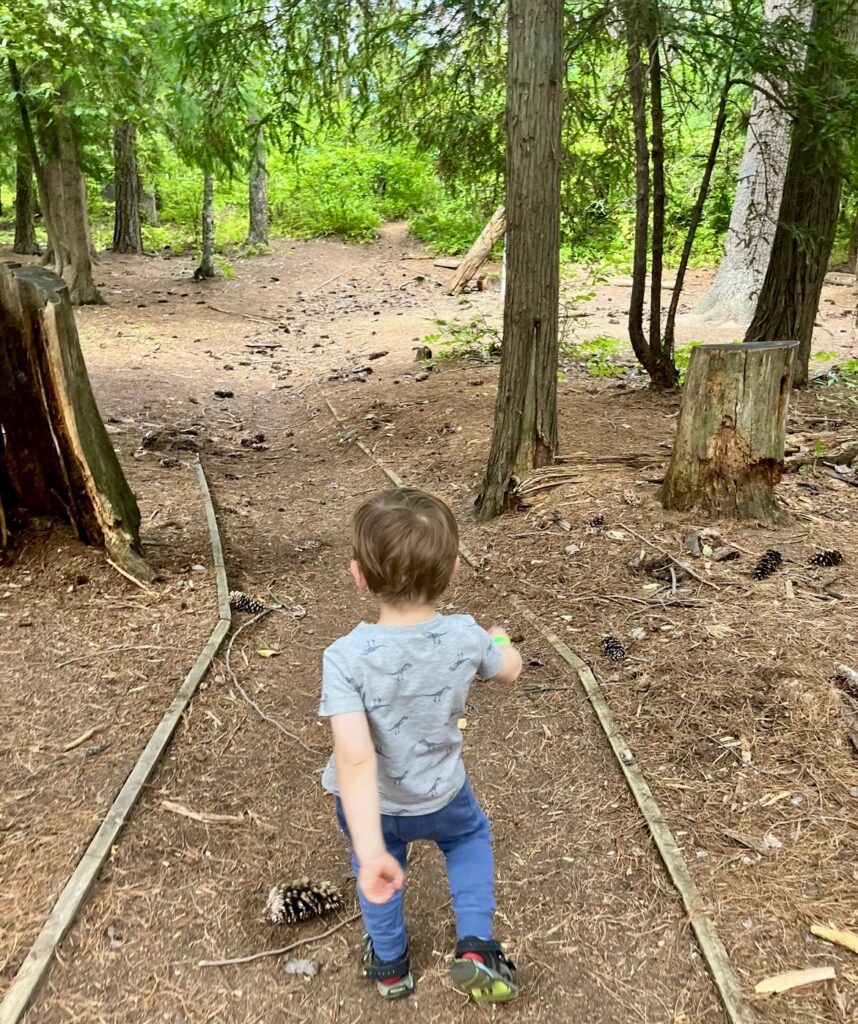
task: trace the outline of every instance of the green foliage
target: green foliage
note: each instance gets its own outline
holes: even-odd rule
[[[418,238],[427,243],[434,252],[456,255],[467,252],[486,223],[488,215],[484,209],[476,205],[474,201],[461,195],[448,198],[439,196],[434,204],[417,213],[411,220],[411,231]]]
[[[684,380],[686,374],[690,363],[691,354],[694,349],[702,344],[703,342],[693,341],[685,345],[677,347],[674,352],[674,363],[679,373],[680,381]]]
[[[628,367],[621,365],[617,359],[618,354],[627,348],[627,342],[603,334],[595,338],[576,343],[569,344],[563,347],[562,354],[573,361],[583,366],[588,374],[596,378],[606,378],[623,376],[627,373]]]
[[[836,359],[838,354],[836,351],[820,350],[812,353],[810,357],[814,360],[826,362],[832,361]]]
[[[818,382],[824,385],[832,385],[841,384],[851,388],[858,387],[858,358],[852,358],[843,361],[830,369]]]
[[[421,342],[433,349],[434,361],[446,359],[473,358],[486,362],[500,353],[501,332],[480,312],[464,323],[442,319],[433,320],[438,330],[426,335]]]

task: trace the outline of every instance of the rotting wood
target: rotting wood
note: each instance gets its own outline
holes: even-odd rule
[[[54,515],[69,522],[83,541],[105,548],[109,556],[128,573],[148,583],[155,575],[142,557],[139,538],[140,512],[97,408],[79,342],[67,284],[56,274],[41,267],[0,264],[0,333],[5,339],[0,351],[0,417],[4,438],[4,490],[8,507],[18,505],[32,515]]]
[[[680,412],[673,453],[659,497],[665,508],[682,511],[698,508],[719,516],[775,522],[783,517],[773,492],[783,473],[787,416],[798,343],[791,341],[699,346],[692,351]]]
[[[510,602],[545,638],[561,659],[574,669],[593,709],[635,800],[645,820],[671,879],[681,897],[693,929],[731,1024],[755,1024],[757,1016],[743,995],[740,979],[707,911],[684,857],[628,745],[617,730],[608,704],[590,667],[551,631],[544,624],[516,594],[509,594]],[[401,478],[381,462],[371,450],[359,440],[355,442],[396,487],[406,486]],[[479,569],[480,561],[460,540],[459,549],[462,559],[474,569]],[[332,416],[341,424],[345,422],[325,395],[324,402]]]
[[[461,293],[468,284],[477,274],[480,268],[488,259],[494,246],[503,236],[506,230],[505,210],[502,205],[495,212],[471,248],[462,260],[460,265],[449,282],[446,286],[448,294],[453,295]]]
[[[218,620],[208,641],[187,675],[65,886],[35,941],[0,1003],[0,1024],[18,1024],[47,976],[58,946],[71,927],[125,823],[172,737],[178,724],[230,629],[231,619],[228,597],[229,589],[224,568],[223,553],[210,493],[202,465],[198,462],[195,467],[203,497],[217,582],[218,602]]]

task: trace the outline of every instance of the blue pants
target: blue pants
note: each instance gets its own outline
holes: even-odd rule
[[[382,816],[382,831],[387,850],[405,868],[408,845],[419,840],[435,841],[444,855],[459,940],[471,936],[487,940],[493,938],[493,920],[495,908],[492,837],[489,823],[467,781],[459,793],[448,805],[436,812],[414,816]],[[404,954],[407,945],[404,911],[404,894],[401,890],[384,905],[367,902],[358,886],[358,895],[365,927],[372,940],[376,956],[383,961],[394,961]],[[338,798],[336,806],[339,824],[351,843],[341,803]],[[352,865],[357,877],[358,865],[352,849]]]

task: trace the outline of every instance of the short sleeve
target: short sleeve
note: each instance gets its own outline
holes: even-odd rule
[[[501,668],[503,663],[503,652],[482,627],[475,623],[475,629],[478,635],[478,640],[481,645],[481,651],[478,675],[484,679],[492,679]]]
[[[329,647],[323,654],[322,693],[319,712],[320,717],[331,717],[365,710],[363,700],[358,686],[349,671],[348,665],[344,657]]]

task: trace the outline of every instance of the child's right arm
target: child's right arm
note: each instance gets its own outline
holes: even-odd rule
[[[521,656],[517,649],[511,645],[509,635],[502,627],[493,627],[488,630],[488,635],[501,651],[503,660],[500,669],[492,676],[492,680],[507,684],[515,682],[522,672],[523,664]]]

